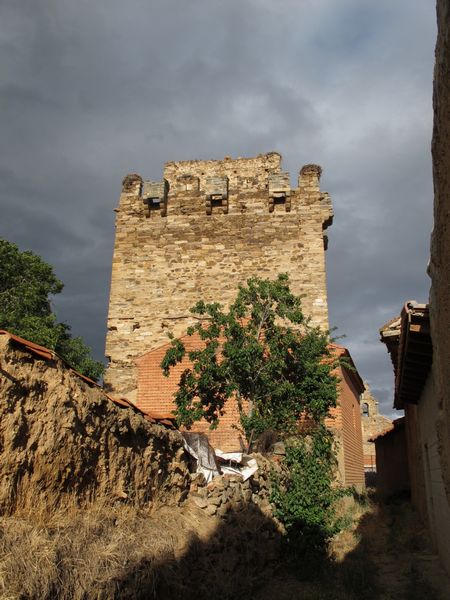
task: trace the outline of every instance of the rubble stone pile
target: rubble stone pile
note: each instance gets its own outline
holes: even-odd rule
[[[237,513],[252,505],[258,508],[262,514],[274,520],[270,498],[272,472],[283,473],[279,464],[268,460],[261,455],[252,455],[258,462],[258,470],[248,479],[244,482],[241,476],[226,474],[222,476],[215,477],[208,485],[202,473],[196,473],[192,475],[192,479],[189,497],[190,501],[203,510],[207,515],[225,518],[230,512]]]

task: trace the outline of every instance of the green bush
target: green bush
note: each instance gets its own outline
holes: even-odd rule
[[[188,351],[181,339],[173,339],[160,365],[166,375],[187,356],[191,364],[183,371],[175,397],[177,421],[188,428],[202,418],[215,428],[224,412],[225,403],[232,398],[237,399],[240,415],[240,425],[249,445],[270,432],[288,440],[285,461],[287,476],[284,482],[275,479],[272,499],[277,516],[286,528],[289,555],[303,564],[316,564],[318,558],[325,553],[328,540],[336,529],[334,517],[334,502],[339,493],[333,488],[335,460],[332,437],[323,424],[332,407],[336,406],[338,380],[334,371],[338,361],[331,351],[329,333],[312,326],[301,310],[301,299],[290,291],[288,275],[282,273],[273,281],[253,277],[240,287],[233,303],[227,309],[216,303],[198,302],[191,310],[197,322],[187,331],[188,335],[197,334],[202,341],[198,349]],[[304,437],[298,436],[298,425],[301,419],[311,423],[314,429]]]
[[[333,449],[333,436],[322,424],[306,435],[288,439],[286,446],[286,454],[284,462],[287,473],[282,483],[279,477],[274,476],[271,500],[275,508],[275,515],[284,525],[287,533],[286,544],[289,560],[295,567],[297,573],[304,576],[315,574],[322,564],[322,560],[326,554],[328,539],[338,531],[339,524],[335,516],[335,501],[345,493],[342,489],[334,487],[336,459]]]

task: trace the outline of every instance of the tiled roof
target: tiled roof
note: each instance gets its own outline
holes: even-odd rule
[[[10,340],[12,340],[23,347],[35,354],[47,360],[53,359],[57,356],[55,352],[11,333],[5,330],[0,330],[0,335],[4,335],[8,336]]]
[[[362,394],[366,388],[363,381],[358,372],[348,349],[341,345],[332,343],[328,345],[330,349],[336,351],[340,357],[344,357],[349,364],[350,368],[346,368],[348,374],[354,383],[359,394]],[[345,368],[345,362],[342,366]]]
[[[367,440],[370,442],[374,442],[378,439],[384,437],[393,432],[397,432],[404,427],[405,423],[405,417],[403,416],[393,421],[391,426],[387,428],[383,431],[374,435]]]
[[[28,351],[42,359],[49,361],[56,360],[60,361],[72,372],[79,378],[92,387],[96,387],[112,402],[116,405],[122,407],[131,408],[136,412],[141,414],[149,421],[155,423],[163,424],[170,427],[174,427],[174,417],[172,413],[162,414],[141,410],[129,400],[123,397],[118,398],[106,393],[101,386],[91,379],[80,373],[75,370],[54,351],[29,341],[21,337],[4,330],[0,330],[0,335],[4,335],[16,345],[20,346],[22,350]]]
[[[429,372],[432,361],[432,346],[429,321],[429,308],[427,304],[420,304],[414,301],[410,301],[404,304],[400,317],[394,319],[380,329],[381,339],[386,345],[394,366],[395,383],[394,408],[403,410],[405,403],[417,403]]]

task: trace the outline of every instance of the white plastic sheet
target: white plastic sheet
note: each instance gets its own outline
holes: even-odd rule
[[[202,472],[208,484],[215,477],[222,474],[231,474],[239,476],[245,481],[251,477],[258,469],[256,460],[240,452],[224,452],[219,449],[213,449],[209,443],[207,436],[205,434],[193,432],[182,432],[185,450],[196,460],[196,472]]]
[[[205,434],[192,432],[182,432],[184,440],[183,444],[187,452],[197,460],[197,472],[202,472],[208,484],[215,476],[221,473],[216,461],[214,450],[209,443],[207,436]]]

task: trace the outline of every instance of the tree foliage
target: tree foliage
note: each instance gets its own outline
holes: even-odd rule
[[[192,365],[183,372],[175,398],[177,419],[180,424],[188,427],[203,417],[215,428],[229,398],[237,398],[240,411],[242,427],[248,438],[270,429],[282,432],[295,431],[300,416],[321,423],[331,407],[335,405],[337,395],[336,388],[337,379],[332,372],[335,364],[328,347],[328,334],[310,325],[301,310],[301,300],[291,292],[287,275],[281,274],[273,281],[255,277],[248,280],[246,286],[240,286],[235,300],[227,310],[217,303],[198,302],[190,311],[199,319],[188,331],[188,335],[199,334],[204,346],[188,353],[181,339],[174,339],[161,364],[165,374],[187,355]]]
[[[316,428],[309,431],[307,435],[291,437],[286,444],[286,455],[284,460],[285,476],[283,482],[278,475],[273,474],[271,501],[274,507],[274,514],[283,524],[287,532],[286,543],[288,559],[299,576],[306,578],[317,574],[322,566],[322,561],[326,556],[327,541],[339,530],[340,522],[336,515],[336,500],[348,493],[347,489],[334,486],[336,461],[333,436],[323,424],[318,424]]]
[[[338,380],[334,372],[338,360],[330,351],[328,333],[311,326],[301,311],[301,300],[291,292],[287,275],[280,275],[273,281],[253,277],[240,287],[235,300],[227,310],[217,303],[198,302],[191,310],[198,322],[187,331],[189,335],[199,334],[202,346],[188,353],[181,339],[173,339],[161,365],[167,376],[170,369],[188,356],[191,366],[183,371],[175,397],[177,418],[180,424],[188,427],[203,417],[214,427],[219,421],[227,401],[234,397],[239,401],[241,425],[249,441],[265,431],[275,431],[285,439],[284,476],[273,475],[272,503],[276,515],[286,528],[286,545],[289,557],[298,572],[311,575],[324,556],[329,537],[336,531],[335,501],[343,492],[334,486],[336,460],[332,436],[325,425],[325,418],[336,404]]]
[[[71,337],[70,328],[66,323],[58,323],[51,307],[50,296],[60,293],[64,285],[55,275],[52,267],[37,255],[30,251],[21,252],[16,245],[0,238],[0,329],[5,329],[28,340],[44,346],[55,351],[74,368],[90,378],[97,379],[102,375],[104,368],[102,363],[94,360],[90,354],[90,349],[85,345],[80,337]]]

